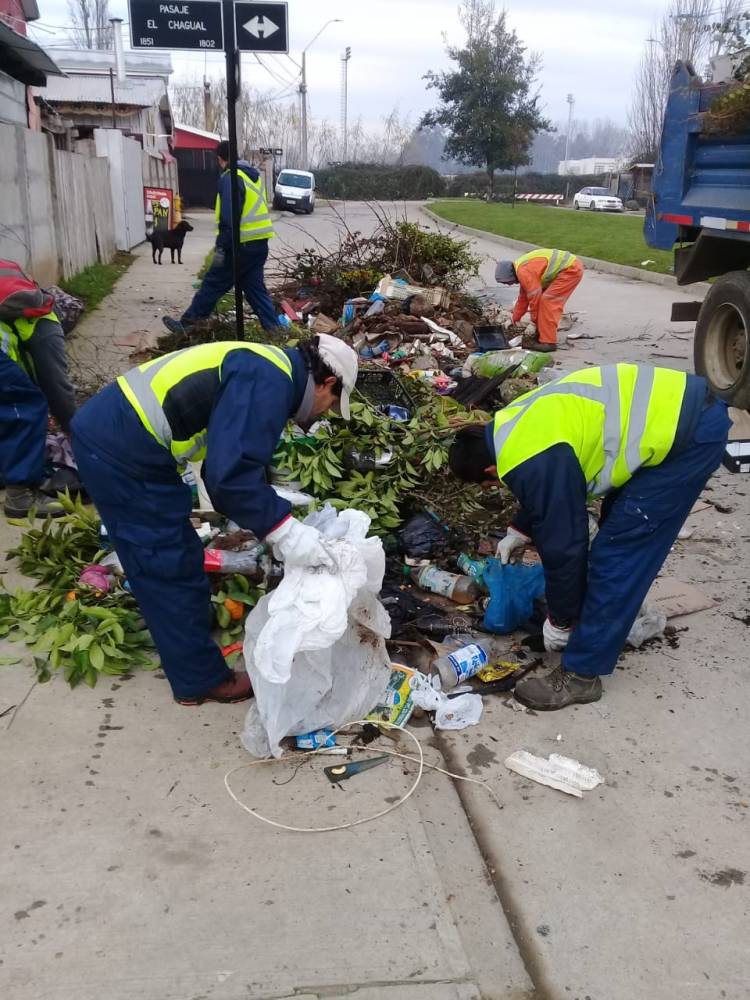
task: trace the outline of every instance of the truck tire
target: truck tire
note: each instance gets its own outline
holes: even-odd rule
[[[735,271],[718,278],[707,295],[700,309],[695,332],[694,347],[695,371],[706,378],[714,392],[733,406],[744,409],[750,408],[750,273],[746,271]]]

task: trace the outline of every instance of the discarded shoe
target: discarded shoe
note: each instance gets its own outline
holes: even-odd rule
[[[34,509],[34,516],[39,518],[58,517],[64,515],[64,509],[60,503],[41,492],[38,488],[25,485],[7,485],[4,506],[5,516],[9,518],[26,518]]]
[[[171,334],[182,335],[185,333],[185,327],[181,321],[169,316],[163,316],[162,319],[163,324]]]
[[[584,676],[564,670],[559,666],[546,674],[529,676],[522,679],[515,686],[514,695],[517,700],[528,707],[540,711],[557,710],[572,704],[594,702],[602,697],[602,686],[599,676]]]
[[[197,706],[206,702],[233,703],[244,701],[254,696],[250,680],[246,673],[232,672],[231,676],[212,688],[203,695],[190,698],[175,698],[178,704],[185,706]]]

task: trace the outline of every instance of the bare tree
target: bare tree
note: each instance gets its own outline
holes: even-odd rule
[[[107,0],[68,0],[68,8],[72,23],[71,37],[76,47],[90,49],[108,49],[112,47],[112,33],[109,21],[110,14]]]
[[[653,162],[659,145],[670,80],[677,60],[686,60],[701,70],[709,54],[710,40],[709,28],[716,6],[714,0],[670,0],[667,9],[652,30],[652,36],[647,40],[635,78],[628,121],[631,138],[630,153],[636,159]]]

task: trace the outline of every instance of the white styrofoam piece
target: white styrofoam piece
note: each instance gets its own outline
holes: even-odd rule
[[[553,752],[547,760],[524,750],[519,750],[510,755],[505,762],[505,766],[522,776],[579,798],[583,798],[583,791],[591,790],[604,781],[600,774],[594,769],[586,766],[576,760]]]

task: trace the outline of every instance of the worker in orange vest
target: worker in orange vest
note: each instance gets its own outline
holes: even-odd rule
[[[566,251],[540,248],[523,255],[514,261],[506,260],[499,261],[496,267],[496,281],[501,284],[520,284],[521,290],[513,310],[512,321],[517,324],[528,311],[536,328],[536,337],[528,346],[533,349],[547,352],[554,351],[557,344],[557,330],[565,304],[583,277],[583,266],[576,256]]]

